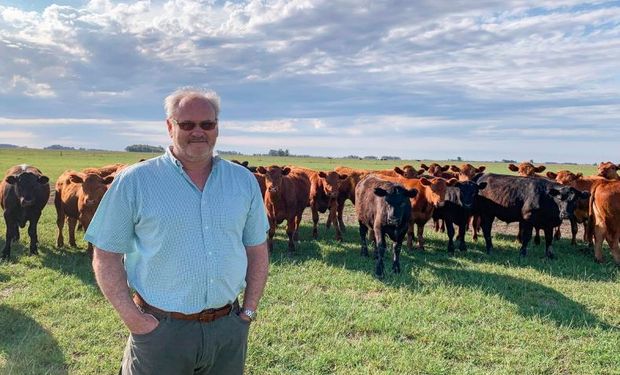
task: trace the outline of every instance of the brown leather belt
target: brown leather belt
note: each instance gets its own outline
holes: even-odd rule
[[[151,313],[168,315],[173,319],[197,321],[205,323],[211,322],[229,314],[233,308],[239,308],[238,300],[235,300],[232,304],[228,304],[220,308],[212,309],[206,309],[200,312],[192,314],[186,314],[178,312],[171,312],[165,311],[150,305],[136,292],[133,297],[133,300],[136,305],[144,310],[144,312]]]

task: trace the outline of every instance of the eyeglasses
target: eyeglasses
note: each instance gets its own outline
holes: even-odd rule
[[[174,124],[179,126],[179,128],[185,131],[192,131],[197,126],[204,130],[214,130],[218,123],[217,119],[215,120],[206,120],[199,123],[198,124],[192,121],[188,121],[178,122],[175,118],[170,118],[170,121]]]

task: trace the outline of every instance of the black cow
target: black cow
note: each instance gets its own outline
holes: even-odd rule
[[[459,242],[459,250],[466,251],[465,234],[468,220],[472,216],[476,197],[481,189],[482,190],[487,186],[486,182],[461,181],[452,186],[447,187],[444,205],[436,208],[433,213],[433,220],[443,219],[446,226],[447,232],[449,238],[448,247],[448,253],[453,254],[455,249],[453,238],[455,233],[453,224],[457,225],[459,229],[457,239]]]
[[[481,227],[485,238],[487,254],[492,251],[491,229],[495,217],[507,223],[519,221],[521,241],[520,256],[527,256],[527,246],[532,236],[532,231],[534,227],[543,229],[545,236],[545,255],[549,258],[553,258],[552,240],[553,228],[560,225],[562,220],[570,218],[574,211],[577,201],[589,197],[589,192],[583,192],[571,187],[561,185],[552,181],[540,178],[502,175],[494,174],[485,174],[477,179],[477,183],[487,182],[487,187],[477,196],[475,211],[481,217]]]
[[[13,241],[20,240],[19,227],[23,228],[29,221],[28,233],[30,237],[30,254],[34,255],[38,253],[37,246],[38,239],[37,234],[37,225],[43,209],[47,203],[50,193],[49,179],[38,169],[34,167],[26,165],[19,165],[10,168],[7,172],[4,178],[0,183],[0,204],[4,212],[4,217],[6,225],[6,240],[2,255],[2,259],[8,260],[10,257],[10,248]]]
[[[372,230],[375,238],[377,259],[375,271],[376,277],[383,277],[384,273],[383,259],[386,248],[385,236],[388,235],[393,242],[393,263],[392,268],[395,273],[400,273],[400,266],[399,257],[403,239],[407,232],[411,215],[411,203],[410,198],[414,198],[418,193],[417,189],[407,189],[399,184],[382,180],[374,175],[369,175],[360,181],[355,189],[355,207],[358,218],[361,243],[361,255],[368,256],[367,239],[368,229]]]

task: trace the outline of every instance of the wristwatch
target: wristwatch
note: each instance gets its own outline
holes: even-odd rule
[[[247,316],[252,322],[256,320],[257,316],[257,312],[254,310],[243,308],[241,312]]]

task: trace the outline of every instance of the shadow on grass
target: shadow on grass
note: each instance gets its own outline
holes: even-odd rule
[[[33,319],[27,316],[22,312],[6,306],[0,306],[0,351],[6,359],[6,363],[0,366],[0,372],[8,374],[68,374],[66,360],[55,338]]]

